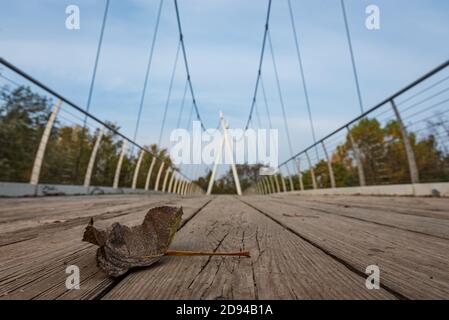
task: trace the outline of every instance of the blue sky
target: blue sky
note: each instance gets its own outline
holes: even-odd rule
[[[255,81],[263,32],[267,0],[179,0],[180,10],[192,78],[200,112],[206,127],[216,127],[220,110],[224,112],[232,127],[243,127],[247,119]],[[449,2],[444,0],[346,0],[346,4],[364,103],[368,108],[449,58]],[[86,102],[105,2],[101,0],[3,0],[0,5],[0,55],[83,107]],[[353,118],[359,111],[339,0],[292,0],[303,55],[304,67],[310,91],[310,98],[318,138]],[[134,129],[145,70],[159,0],[112,0],[91,108],[92,113],[102,119],[118,123],[125,134],[132,136]],[[273,0],[272,17],[270,25],[294,150],[299,151],[312,142],[296,56],[286,0]],[[159,34],[138,139],[143,145],[157,141],[178,39],[173,1],[165,0]],[[263,69],[274,126],[280,128],[281,161],[289,156],[270,58],[267,54]],[[185,73],[181,63],[177,72],[163,143],[168,146],[169,131],[175,127],[184,87]],[[79,5],[81,12],[81,29],[76,32],[65,29],[65,8],[71,4]],[[381,12],[381,29],[374,31],[365,28],[365,7],[371,4],[379,5]],[[261,109],[262,122],[267,127],[267,122]],[[184,112],[183,123],[187,121],[187,111]]]

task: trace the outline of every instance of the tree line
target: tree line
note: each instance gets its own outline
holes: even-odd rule
[[[337,187],[359,186],[358,172],[351,135],[360,150],[361,160],[367,185],[397,184],[410,183],[410,175],[403,138],[397,121],[392,120],[382,125],[376,118],[364,118],[352,127],[341,143],[336,146],[330,157]],[[0,96],[0,182],[29,182],[34,159],[43,132],[55,103],[50,97],[33,92],[29,87],[21,86],[11,90],[4,87]],[[93,130],[78,124],[67,124],[57,120],[51,132],[40,176],[40,183],[82,185],[91,153],[100,129]],[[428,122],[427,134],[418,138],[418,133],[408,131],[408,138],[415,154],[421,182],[449,181],[449,154],[444,145],[438,142],[438,129],[445,133],[445,139],[449,138],[449,128],[443,118],[435,122]],[[123,141],[112,130],[105,130],[97,156],[91,181],[92,186],[112,186],[117,164],[122,148]],[[260,180],[259,171],[261,165],[236,165],[243,191],[253,186]],[[120,187],[130,187],[138,157],[137,147],[134,153],[127,152],[124,158],[120,178]],[[144,157],[141,167],[141,173],[147,173],[154,154],[164,161],[166,167],[173,166],[167,151],[153,144],[145,147],[152,152]],[[312,166],[318,187],[327,188],[331,186],[328,164],[324,158]],[[236,193],[231,169],[214,183],[213,193]],[[304,158],[301,158],[302,174],[305,189],[311,189],[313,185],[311,171]],[[206,175],[197,179],[196,183],[206,191],[211,173],[210,170]],[[299,191],[300,185],[295,168],[290,166],[291,176],[295,189]],[[160,162],[156,162],[150,182],[150,188],[154,185]],[[139,174],[137,188],[143,188],[145,184],[146,174]],[[290,178],[284,176],[285,182],[289,188]],[[120,129],[116,124],[107,123],[116,130]]]
[[[33,92],[29,87],[21,86],[11,90],[4,88],[0,93],[0,182],[29,182],[34,160],[43,132],[54,106],[54,101],[46,96]],[[51,132],[45,154],[40,176],[40,183],[82,185],[92,150],[99,133],[99,128],[93,130],[80,124],[71,124],[63,123],[57,118]],[[96,159],[90,185],[97,186],[112,186],[116,168],[124,141],[111,130],[105,130]],[[154,155],[163,160],[165,168],[173,165],[166,149],[160,149],[156,144],[144,147],[150,151],[143,159],[137,184],[137,188],[144,188],[146,176]],[[138,149],[134,147],[134,153],[127,152],[124,157],[120,178],[120,187],[130,187],[138,157]],[[156,161],[150,183],[150,187],[154,186],[157,172],[162,162]],[[119,127],[111,122],[106,124],[118,131]]]

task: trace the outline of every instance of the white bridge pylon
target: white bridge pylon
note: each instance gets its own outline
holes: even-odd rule
[[[230,143],[228,134],[229,124],[225,121],[224,116],[222,112],[220,112],[220,121],[223,132],[222,139],[219,147],[217,151],[215,162],[208,186],[207,195],[211,195],[215,179],[217,168],[221,161],[223,148],[225,145],[228,151],[224,153],[229,155],[230,159],[233,176],[234,181],[238,195],[241,196],[242,194],[239,178],[237,172],[236,166],[234,160],[232,147]]]

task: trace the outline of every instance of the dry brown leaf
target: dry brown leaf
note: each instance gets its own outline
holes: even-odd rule
[[[96,257],[98,265],[102,269],[110,276],[117,277],[126,273],[129,269],[137,267],[143,267],[152,265],[165,255],[176,256],[209,256],[213,255],[230,256],[244,256],[249,257],[249,252],[225,253],[209,252],[173,251],[167,250],[174,237],[174,236],[180,225],[183,212],[181,208],[164,206],[151,209],[146,215],[142,224],[134,227],[129,227],[116,223],[106,230],[100,230],[94,227],[94,223],[92,218],[86,228],[84,233],[83,240],[99,246]]]

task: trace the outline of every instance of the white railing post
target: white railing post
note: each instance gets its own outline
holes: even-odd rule
[[[147,191],[149,190],[150,180],[151,182],[151,177],[156,160],[156,156],[155,158],[154,154],[149,168],[149,170],[146,178],[145,189]]]
[[[161,165],[160,165],[158,173],[156,179],[155,186],[154,190],[157,191],[159,190],[159,184],[163,169],[164,169],[165,163],[163,162],[161,162]]]
[[[348,132],[348,134],[354,153],[355,158],[356,160],[358,171],[359,182],[360,186],[366,186],[366,181],[363,166],[361,152],[359,148],[357,143],[353,137],[353,136],[349,127],[346,127]]]
[[[173,172],[170,178],[169,184],[168,187],[168,191],[166,192],[170,193],[173,193],[173,185],[176,172],[174,169]]]
[[[137,185],[137,182],[140,169],[141,165],[145,152],[145,151],[146,150],[142,149],[137,162],[135,170],[134,169],[134,174],[132,184],[132,189],[136,189]]]
[[[166,169],[168,170],[166,170],[164,179],[162,187],[162,192],[165,192],[166,190],[168,179],[169,176],[172,170],[170,167],[168,168]]]
[[[173,193],[178,194],[178,189],[179,181],[178,177],[175,177],[175,180],[173,188]]]
[[[274,176],[270,176],[273,177],[276,187],[276,193],[280,193],[281,192],[280,187],[280,185],[278,180],[278,176],[276,173]]]
[[[177,188],[176,194],[177,193],[179,195],[181,195],[181,192],[182,186],[184,182],[181,177],[179,180],[179,182]]]
[[[98,151],[100,146],[101,142],[104,132],[104,128],[102,127],[101,127],[98,134],[94,147],[92,151],[88,165],[86,172],[84,183],[84,187],[88,188],[89,187],[90,187],[91,180],[93,169]]]
[[[323,140],[321,143],[327,162],[329,174],[330,178],[331,188],[336,188],[336,185],[335,178],[332,165],[332,161],[329,156]]]
[[[285,164],[285,165],[287,172],[289,182],[291,190],[291,191],[295,191],[294,184],[291,176],[290,171],[288,167],[288,163]]]
[[[39,184],[40,173],[46,149],[51,132],[58,113],[62,104],[62,100],[59,99],[56,103],[50,116],[45,128],[42,136],[40,142],[34,161],[34,163],[30,179],[30,184],[35,185]]]
[[[281,172],[280,171],[279,176],[281,180],[282,189],[284,193],[288,191],[287,190],[285,180]]]
[[[315,175],[313,167],[309,156],[306,150],[305,153],[305,154],[309,164],[309,167],[311,175],[313,187],[313,189],[317,189],[317,184]]]
[[[122,150],[118,161],[114,178],[113,187],[115,189],[117,189],[119,185],[119,181],[120,177],[121,169],[123,162],[124,157],[126,152],[127,146],[127,142],[128,141],[124,140],[122,146]]]
[[[303,191],[304,191],[304,187],[303,178],[301,171],[300,163],[300,159],[295,159],[295,161],[298,173],[298,177],[300,185],[300,190]]]
[[[272,193],[271,190],[270,184],[267,178],[266,177],[262,179],[263,182],[265,186],[266,190],[266,194],[270,194]]]
[[[408,162],[411,180],[411,183],[414,184],[419,183],[419,173],[414,152],[409,139],[407,130],[403,122],[398,109],[394,100],[390,100],[393,109],[397,119],[403,140],[404,145]]]

